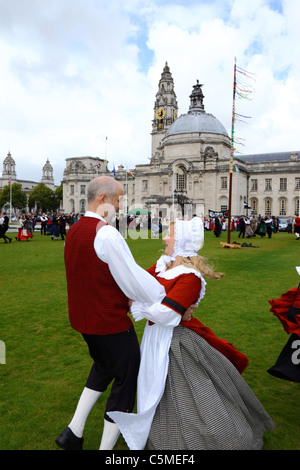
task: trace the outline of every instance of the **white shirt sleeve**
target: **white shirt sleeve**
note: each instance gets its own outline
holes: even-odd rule
[[[140,302],[134,302],[131,307],[131,312],[133,317],[136,322],[145,318],[157,324],[172,327],[178,326],[182,318],[182,316],[170,308],[158,302],[151,305],[147,305]]]
[[[110,271],[116,282],[127,297],[130,299],[147,303],[159,302],[166,296],[164,287],[151,275],[136,263],[126,242],[118,230],[109,225],[105,225],[97,233],[94,242],[94,248],[97,255],[103,262],[107,263]]]

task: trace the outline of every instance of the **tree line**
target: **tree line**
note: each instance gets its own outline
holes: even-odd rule
[[[36,207],[38,211],[47,212],[55,212],[60,206],[60,202],[62,199],[62,185],[56,188],[54,191],[48,187],[44,183],[40,183],[29,192],[29,194],[22,190],[22,185],[18,183],[13,183],[11,189],[12,207],[21,210],[28,207],[31,212]],[[0,208],[10,202],[10,184],[4,186],[0,193]]]

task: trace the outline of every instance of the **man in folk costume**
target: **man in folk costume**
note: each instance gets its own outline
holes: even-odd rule
[[[99,177],[90,182],[88,189],[88,211],[69,229],[65,244],[65,261],[68,297],[68,305],[70,324],[77,331],[81,333],[88,346],[90,354],[94,362],[82,393],[72,420],[56,440],[60,447],[70,450],[81,450],[83,443],[83,430],[88,414],[102,393],[114,379],[110,395],[107,401],[100,450],[108,450],[113,449],[120,432],[118,427],[106,413],[112,411],[131,412],[135,404],[136,383],[140,359],[139,345],[132,322],[128,315],[128,298],[148,303],[163,300],[166,291],[152,276],[136,264],[126,242],[118,231],[111,224],[116,212],[119,208],[119,198],[124,194],[121,185],[111,177]]]
[[[9,219],[5,212],[4,211],[3,216],[1,219],[0,226],[0,238],[3,238],[6,244],[8,239],[10,244],[12,240],[12,239],[6,235],[6,233],[9,227]]]

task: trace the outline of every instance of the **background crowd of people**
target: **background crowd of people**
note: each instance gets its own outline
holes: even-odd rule
[[[233,231],[239,232],[238,238],[249,238],[257,236],[271,238],[273,233],[278,233],[280,230],[280,219],[277,217],[268,215],[255,217],[250,217],[243,215],[237,218],[232,217],[230,230]],[[228,220],[217,216],[213,218],[205,218],[204,221],[206,231],[213,231],[216,237],[220,237],[223,231],[227,231],[228,227]],[[283,230],[290,234],[294,233],[297,240],[300,238],[300,217],[296,216],[294,218],[290,216],[284,219],[287,223],[285,228]]]
[[[29,213],[20,215],[18,222],[18,235],[15,237],[16,241],[33,239],[33,234],[38,231],[43,235],[51,236],[51,240],[64,240],[68,229],[84,214],[76,213],[66,214],[62,213],[44,214],[41,215]],[[238,238],[249,238],[257,236],[271,238],[272,234],[280,232],[280,220],[278,217],[265,215],[266,216],[250,217],[243,215],[241,217],[231,217],[231,231],[239,232]],[[162,217],[161,213],[154,217],[150,214],[141,214],[137,211],[135,214],[119,215],[116,220],[116,227],[124,237],[127,231],[132,229],[137,231],[144,230],[151,230],[153,238],[158,237],[168,225],[169,221],[166,217]],[[227,231],[228,224],[228,220],[220,216],[211,218],[204,218],[204,230],[213,232],[217,238],[221,236],[223,231]],[[285,231],[296,236],[297,241],[300,237],[300,217],[296,216],[284,218],[287,224]],[[4,211],[0,216],[0,238],[3,238],[5,243],[11,243],[11,238],[6,235],[9,227],[9,219]]]

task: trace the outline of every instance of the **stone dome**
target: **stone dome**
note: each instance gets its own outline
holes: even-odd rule
[[[188,113],[182,115],[176,120],[173,123],[166,132],[165,137],[178,134],[191,133],[211,133],[224,135],[228,138],[228,134],[225,128],[218,119],[217,119],[211,114],[206,113],[204,109],[203,100],[204,96],[201,88],[203,85],[199,84],[199,80],[193,87],[193,90],[190,96],[190,105]]]
[[[224,135],[228,137],[228,134],[226,130],[219,120],[215,118],[212,114],[208,114],[204,112],[205,113],[190,113],[182,115],[172,124],[166,133],[165,137],[178,134],[191,133],[209,133],[220,134]]]

